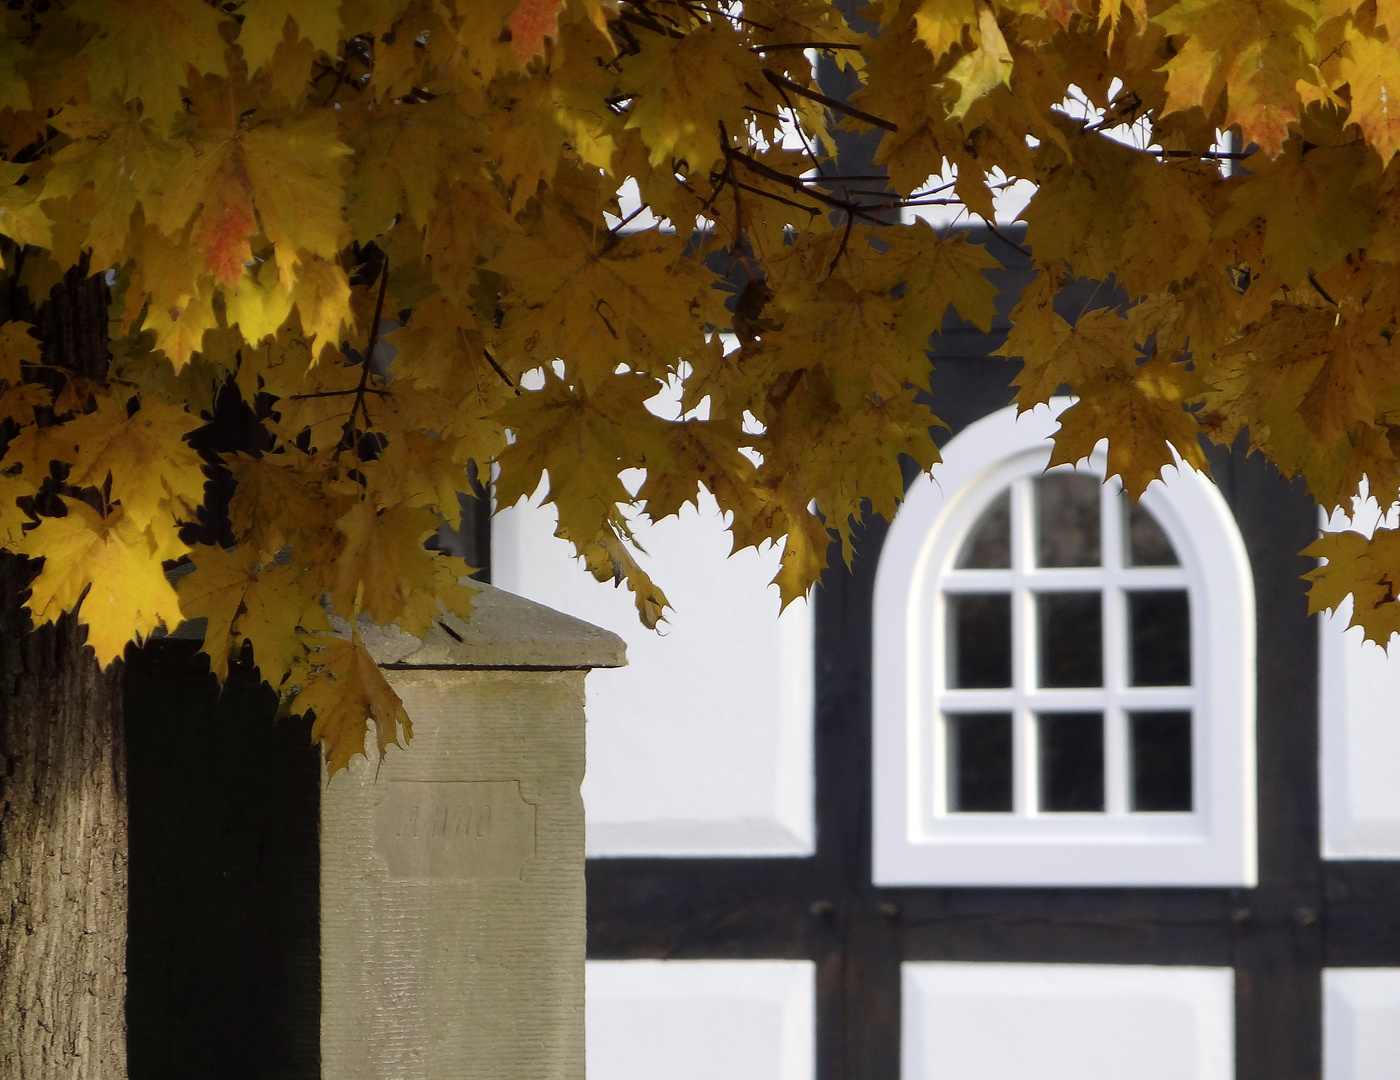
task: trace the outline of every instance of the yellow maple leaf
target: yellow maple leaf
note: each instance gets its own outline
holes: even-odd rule
[[[296,276],[296,265],[303,252],[329,260],[335,258],[350,238],[343,211],[344,173],[351,148],[341,140],[334,118],[318,114],[245,126],[233,85],[225,82],[196,96],[201,126],[180,153],[177,163],[164,165],[157,174],[167,179],[168,190],[151,203],[150,219],[166,234],[179,234],[197,213],[195,238],[211,272],[227,284],[237,279],[250,255],[248,240],[256,224],[271,245],[284,289],[291,290]]]
[[[977,25],[979,16],[974,0],[923,0],[914,16],[916,37],[927,46],[934,59],[939,59],[952,48],[960,43],[965,31]]]
[[[927,342],[929,335],[941,329],[945,312],[951,305],[962,318],[986,332],[990,331],[996,312],[995,301],[999,291],[987,274],[1001,266],[983,245],[970,242],[961,235],[941,239],[927,222],[920,220],[908,226],[880,230],[879,241],[890,246],[888,252],[880,261],[883,277],[892,282],[903,279],[905,319],[914,322],[913,342],[920,346]]]
[[[16,320],[0,324],[0,380],[8,381],[12,386],[20,383],[24,366],[40,363],[40,342],[32,334],[33,324]]]
[[[1084,313],[1071,325],[1047,306],[1042,324],[1029,319],[1018,324],[1002,350],[1002,355],[1024,357],[1024,366],[1016,378],[1018,407],[1024,412],[1051,399],[1066,384],[1074,390],[1103,371],[1117,371],[1133,367],[1138,358],[1133,324],[1115,310],[1104,307]]]
[[[276,257],[284,286],[290,290],[295,278],[295,266],[301,251],[332,260],[349,239],[340,197],[344,184],[345,161],[352,149],[341,141],[332,118],[317,115],[286,123],[259,125],[243,136],[243,159],[263,230],[276,249]]]
[[[1246,143],[1257,143],[1269,157],[1278,154],[1302,108],[1296,84],[1309,81],[1317,49],[1313,33],[1312,4],[1307,0],[1265,0],[1247,5],[1225,0],[1179,0],[1152,17],[1154,22],[1181,39],[1179,45],[1162,66],[1167,74],[1167,113],[1198,107],[1211,116],[1222,95],[1226,96],[1225,126],[1238,125]]]
[[[467,440],[435,437],[425,432],[410,430],[385,447],[369,471],[372,487],[381,492],[391,492],[412,506],[425,507],[440,515],[455,528],[460,526],[461,510],[458,493],[469,489],[466,466],[467,454],[460,453]]]
[[[342,537],[330,598],[337,611],[363,610],[381,626],[399,622],[404,631],[421,638],[438,612],[431,599],[436,577],[438,554],[425,548],[422,543],[440,525],[440,519],[429,510],[400,503],[381,509],[369,498],[357,503],[335,523]]]
[[[493,155],[497,158],[497,172],[511,193],[508,212],[514,216],[537,191],[541,181],[552,181],[559,166],[561,155],[565,153],[567,138],[554,97],[553,79],[532,78],[523,82],[508,113],[500,114],[491,138]]]
[[[1110,25],[1109,41],[1110,47],[1120,25],[1125,10],[1132,16],[1140,34],[1148,25],[1147,5],[1146,0],[1099,0],[1099,26]]]
[[[1326,562],[1303,575],[1310,583],[1308,597],[1310,614],[1339,608],[1349,596],[1354,597],[1348,626],[1362,626],[1366,639],[1388,648],[1393,634],[1400,632],[1400,601],[1397,597],[1400,574],[1400,529],[1377,528],[1371,537],[1349,530],[1324,534],[1304,550],[1303,554]]]
[[[989,3],[978,3],[977,20],[979,44],[976,48],[958,61],[948,73],[947,80],[958,85],[958,95],[948,114],[955,119],[964,117],[973,104],[999,85],[1009,86],[1014,62],[1005,38],[998,24],[995,12]]]
[[[340,3],[336,0],[246,0],[239,9],[242,20],[237,40],[250,73],[256,72],[271,60],[290,22],[297,36],[308,39],[317,50],[335,56],[341,37]]]
[[[1359,126],[1366,139],[1379,155],[1383,164],[1388,164],[1400,147],[1400,53],[1394,41],[1383,42],[1362,34],[1353,27],[1347,34],[1347,51],[1340,64],[1340,75],[1351,87],[1349,120]]]
[[[188,84],[188,71],[217,72],[223,69],[226,44],[220,32],[221,12],[200,0],[78,0],[67,7],[66,14],[96,28],[82,52],[88,61],[87,78],[95,100],[115,93],[121,101],[140,99],[146,115],[164,131],[181,108],[181,89]]]
[[[123,104],[119,96],[101,97],[86,108],[66,108],[52,119],[70,140],[52,157],[52,167],[43,178],[42,190],[33,192],[53,219],[52,243],[56,256],[66,265],[83,249],[91,251],[91,261],[102,267],[124,262],[136,211],[159,206],[161,189],[179,153],[161,136],[157,126],[134,104]]]
[[[306,254],[299,261],[296,281],[289,295],[299,314],[304,335],[313,344],[312,356],[317,356],[326,345],[335,348],[356,330],[351,304],[351,292],[347,276],[337,261]]]
[[[40,247],[48,247],[52,242],[52,223],[40,204],[40,189],[38,185],[19,185],[18,181],[25,176],[28,166],[9,162],[0,162],[0,232],[19,245],[31,244]]]
[[[706,177],[723,157],[718,133],[721,122],[731,134],[741,131],[750,114],[747,106],[753,92],[766,84],[758,57],[744,47],[742,35],[727,19],[715,18],[677,37],[659,37],[654,47],[624,65],[620,89],[634,96],[625,126],[638,130],[648,149],[650,162],[654,167],[670,159],[685,162],[692,173]]]
[[[625,467],[663,468],[671,453],[666,439],[668,424],[647,411],[644,403],[659,390],[655,380],[639,374],[617,375],[592,392],[547,370],[544,386],[538,391],[508,400],[497,417],[516,434],[514,440],[499,456],[500,473],[495,488],[500,506],[510,506],[534,493],[544,472],[549,474],[548,501],[560,506],[559,535],[581,544],[591,542],[613,506],[632,501],[618,475]]]
[[[78,618],[88,629],[87,642],[104,668],[122,655],[129,641],[141,642],[159,628],[173,629],[183,618],[176,592],[166,579],[161,561],[174,553],[163,551],[148,529],[139,528],[119,507],[104,517],[86,503],[65,496],[66,516],[44,519],[40,526],[27,534],[17,548],[20,553],[45,562],[33,582],[26,605],[37,623],[51,622],[82,605]]]
[[[665,371],[705,347],[705,318],[715,276],[696,255],[685,255],[685,238],[655,230],[614,238],[585,235],[560,215],[546,217],[553,227],[534,237],[520,238],[488,264],[513,286],[502,301],[502,336],[509,351],[523,360],[523,367],[548,364],[558,357],[574,363],[585,386],[605,385],[619,366]]]
[[[236,485],[229,507],[230,522],[236,538],[253,546],[259,554],[270,558],[286,545],[304,546],[340,514],[329,505],[319,482],[319,462],[295,450],[256,456],[238,453],[226,456],[226,462],[234,477]],[[269,506],[278,508],[276,515],[266,513]]]
[[[283,285],[275,263],[269,260],[246,272],[232,286],[221,291],[227,325],[237,328],[244,341],[251,345],[258,345],[278,332],[286,322],[291,312],[293,300]],[[250,362],[242,371],[245,382],[257,367]],[[259,388],[253,384],[246,384],[245,397],[252,398]],[[321,309],[317,309],[311,324],[316,325],[321,316]]]
[[[281,686],[311,648],[313,634],[329,629],[329,622],[322,606],[328,568],[306,567],[295,562],[285,565],[263,563],[243,594],[243,613],[238,617],[233,636],[235,647],[244,640],[251,644],[253,661],[263,679],[273,686]]]
[[[209,657],[210,669],[221,682],[226,678],[231,654],[241,642],[235,641],[232,634],[233,623],[240,612],[248,586],[256,577],[256,554],[245,547],[227,550],[217,547],[201,545],[191,552],[196,568],[178,579],[175,587],[186,618],[207,620],[200,649]]]
[[[138,528],[146,529],[159,513],[172,514],[193,521],[196,509],[203,503],[205,482],[202,459],[184,438],[200,422],[181,407],[152,401],[128,417],[125,405],[115,397],[101,395],[96,410],[45,431],[47,449],[55,459],[72,463],[67,482],[75,486],[102,488],[111,475],[111,499],[122,504],[127,518]]]
[[[354,755],[364,753],[365,737],[370,722],[375,726],[379,752],[382,757],[390,745],[404,745],[412,738],[412,724],[400,700],[361,641],[358,626],[352,624],[352,636],[347,640],[324,634],[316,638],[321,647],[314,657],[318,669],[294,697],[289,707],[293,712],[314,712],[311,738],[323,746],[330,776],[347,766]],[[399,742],[399,728],[403,731],[403,744]]]
[[[30,523],[30,516],[19,508],[16,500],[34,495],[38,489],[23,473],[16,474],[0,470],[0,547],[13,548],[21,542],[24,534],[24,526]]]
[[[782,607],[786,609],[789,604],[803,597],[826,565],[831,541],[825,522],[804,508],[787,518],[779,569],[772,582],[779,586]]]
[[[1079,399],[1060,415],[1050,466],[1076,463],[1090,455],[1102,438],[1108,441],[1108,476],[1118,475],[1130,497],[1137,499],[1165,467],[1181,461],[1207,475],[1210,468],[1199,442],[1199,428],[1193,415],[1184,406],[1200,399],[1207,386],[1183,363],[1156,358],[1130,369],[1100,370],[1074,385]]]
[[[176,587],[187,619],[207,619],[202,648],[209,658],[211,670],[221,680],[226,677],[230,657],[238,654],[246,640],[252,645],[252,658],[263,679],[276,688],[306,655],[314,633],[330,628],[319,602],[323,589],[320,577],[296,565],[265,561],[251,545],[241,545],[231,549],[201,546],[192,551],[196,569],[180,578]]]
[[[1309,271],[1320,273],[1345,258],[1350,252],[1368,246],[1375,226],[1376,208],[1373,200],[1367,199],[1362,183],[1368,155],[1360,144],[1304,147],[1293,143],[1273,161],[1260,161],[1251,168],[1255,175],[1232,191],[1229,210],[1216,221],[1216,236],[1229,235],[1258,219],[1264,223],[1262,254],[1276,284],[1294,287],[1305,284]],[[1268,302],[1267,293],[1262,289],[1261,301]]]

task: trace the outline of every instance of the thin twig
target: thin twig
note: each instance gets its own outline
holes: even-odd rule
[[[841,257],[846,251],[854,220],[854,216],[848,213],[845,227],[840,244],[828,267],[827,278],[833,273]]]
[[[628,22],[664,36],[676,39],[683,39],[685,34],[675,29],[664,26],[647,12],[648,18],[639,17],[635,8],[624,11],[620,16],[620,22]]]
[[[724,121],[720,120],[718,124],[726,166],[724,176],[733,192],[735,215],[733,230],[734,236],[730,251],[731,260],[742,252],[743,220],[740,193],[740,185],[734,171],[734,153]]]
[[[325,391],[313,392],[290,395],[290,400],[302,400],[364,394],[373,394],[383,397],[388,397],[390,393],[387,389],[367,386],[357,388],[332,391]]]
[[[785,87],[793,92],[876,127],[892,132],[898,132],[898,126],[892,122],[859,109],[839,100],[809,89],[764,67],[763,72],[766,79],[777,88]]]
[[[764,164],[749,156],[729,148],[726,141],[724,152],[730,162],[738,161],[751,171],[782,185],[816,200],[831,208],[853,213],[878,224],[878,218],[866,207],[848,200],[825,194],[821,191],[803,184],[800,178],[795,178]]]
[[[986,227],[993,235],[1028,258],[1033,258],[1032,253],[1029,249],[1012,240],[999,231],[994,223],[984,218],[983,220]]]
[[[338,456],[341,451],[353,445],[354,422],[357,412],[363,411],[367,427],[371,422],[365,402],[373,353],[378,343],[381,319],[387,290],[388,267],[386,255],[384,262],[372,325],[369,334],[367,347],[362,360],[362,369],[352,408],[342,431],[342,436],[334,455]]]
[[[859,50],[861,46],[854,44],[817,41],[803,41],[801,42],[790,42],[750,47],[750,51],[760,54],[767,52],[783,50],[801,50],[812,49],[828,51],[843,50]]]
[[[1163,149],[1145,151],[1156,156],[1184,158],[1192,158],[1204,160],[1242,160],[1252,157],[1253,153],[1225,151],[1209,151],[1199,152],[1187,150]]]
[[[497,362],[488,350],[483,348],[483,355],[492,368],[505,383],[509,387],[518,395],[522,392],[520,389]]]
[[[911,192],[910,199],[917,199],[936,194],[949,189],[955,187],[957,180],[951,180],[921,191]],[[875,179],[889,179],[886,177],[878,177]]]
[[[650,207],[647,204],[643,203],[634,211],[619,220],[617,224],[609,230],[610,234],[616,235],[629,223]]]
[[[810,216],[814,217],[821,212],[819,207],[811,206],[806,206],[794,200],[778,194],[765,191],[760,188],[736,180],[731,182],[737,190],[743,190],[805,212]]]
[[[777,89],[793,120],[793,127],[802,143],[808,157],[812,162],[820,178],[825,179],[824,171],[820,160],[803,130],[800,117],[783,87],[778,85]]]
[[[834,175],[807,177],[800,177],[801,182],[805,184],[810,183],[829,187],[841,184],[860,182],[887,181],[889,176],[880,174],[840,174]]]
[[[1325,290],[1318,281],[1313,271],[1309,269],[1307,277],[1310,283],[1322,298],[1334,307],[1339,307],[1338,303]]]

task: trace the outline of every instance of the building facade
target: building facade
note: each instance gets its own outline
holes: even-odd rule
[[[989,355],[999,339],[951,323],[934,345],[933,408],[951,425],[933,478],[914,477],[897,520],[865,527],[852,568],[832,567],[809,602],[776,619],[776,592],[761,591],[776,562],[747,551],[732,561],[715,516],[683,515],[642,535],[676,610],[659,640],[638,629],[627,596],[592,585],[555,545],[548,512],[519,507],[496,518],[492,557],[495,582],[625,634],[634,666],[590,683],[589,1058],[593,1080],[659,1075],[794,1080],[1001,1080],[1015,1077],[1378,1080],[1400,1069],[1400,664],[1332,619],[1307,617],[1302,549],[1318,534],[1320,514],[1306,493],[1242,447],[1212,453],[1212,479],[1173,472],[1130,507],[1095,458],[1045,474],[1052,408],[1017,419],[1009,406],[1014,366]]]

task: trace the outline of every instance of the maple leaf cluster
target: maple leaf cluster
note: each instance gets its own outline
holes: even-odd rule
[[[949,313],[990,330],[999,262],[967,226],[994,222],[996,192],[1016,179],[1035,184],[1020,240],[1033,268],[1002,352],[1024,359],[1017,401],[1029,408],[1069,384],[1080,399],[1063,417],[1054,460],[1075,461],[1106,436],[1111,467],[1134,495],[1178,458],[1204,469],[1200,437],[1230,443],[1240,432],[1330,508],[1348,501],[1364,477],[1384,502],[1400,493],[1400,372],[1394,339],[1400,302],[1400,113],[1400,6],[1392,0],[876,0],[857,30],[829,0],[77,0],[11,4],[0,46],[0,244],[10,299],[0,331],[0,547],[39,563],[27,606],[38,622],[77,610],[99,661],[183,619],[206,619],[204,648],[217,675],[245,652],[295,711],[312,710],[333,771],[362,749],[369,723],[385,748],[408,722],[354,630],[361,615],[420,636],[444,610],[468,611],[467,566],[424,542],[462,516],[457,492],[491,469],[502,506],[546,486],[559,529],[596,577],[628,586],[648,626],[667,609],[626,524],[637,511],[660,520],[708,489],[727,516],[735,548],[779,543],[782,602],[802,596],[865,512],[892,515],[904,490],[899,456],[933,467],[927,345]],[[101,378],[66,368],[32,322],[56,286],[77,276],[100,281],[109,297],[109,360]],[[1400,579],[1400,548],[1326,540],[1318,603]],[[878,176],[845,176],[834,152],[840,129],[876,133]],[[1400,623],[1389,591],[1360,617],[1378,637]],[[1066,308],[1066,287],[1081,277],[1102,283],[1085,311]],[[960,210],[938,230],[906,212],[934,201]],[[840,100],[817,84],[820,69],[859,84]]]

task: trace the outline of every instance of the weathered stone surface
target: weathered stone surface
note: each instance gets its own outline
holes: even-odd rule
[[[375,627],[361,623],[361,634],[372,654],[381,665],[404,665],[422,667],[503,667],[576,668],[619,667],[626,664],[626,646],[622,639],[608,631],[492,586],[472,583],[479,590],[468,622],[449,614],[441,620],[452,633],[435,625],[423,641],[394,627]]]
[[[411,749],[391,748],[381,762],[373,743],[323,790],[321,815],[322,1075],[329,1080],[582,1080],[584,1073],[584,821],[580,787],[584,770],[584,679],[587,667],[623,664],[624,644],[604,631],[498,590],[486,589],[470,623],[448,622],[461,641],[436,629],[424,643],[391,629],[363,634],[414,723]]]

